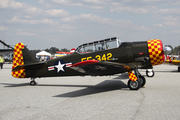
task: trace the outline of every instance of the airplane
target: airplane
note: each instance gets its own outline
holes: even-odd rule
[[[180,60],[167,60],[166,59],[165,64],[177,65],[178,67],[178,72],[180,72]]]
[[[180,52],[178,53],[178,56],[176,56],[177,58],[176,60],[172,59],[172,57],[169,58],[166,56],[166,59],[165,61],[164,64],[171,64],[171,65],[175,65],[178,66],[178,72],[180,72]],[[165,45],[164,50],[166,55],[170,54],[172,52],[172,49],[170,47],[166,47]],[[178,57],[179,56],[179,57]],[[179,59],[179,60],[178,59]]]
[[[180,60],[166,60],[164,64],[169,64],[178,66],[178,72],[180,72]]]
[[[130,90],[137,90],[145,85],[146,79],[139,73],[138,69],[152,69],[152,66],[161,64],[165,61],[165,57],[161,40],[157,39],[152,39],[147,41],[127,42],[121,42],[118,37],[115,37],[83,44],[81,45],[71,54],[53,59],[46,61],[40,61],[36,59],[26,47],[23,43],[19,43],[15,45],[14,52],[12,68],[12,72],[11,73],[13,77],[18,78],[31,78],[30,85],[35,85],[37,84],[35,80],[36,78],[47,77],[52,77],[73,76],[87,76],[85,75],[94,76],[106,76],[111,75],[128,72],[129,78],[128,83],[127,83]]]
[[[14,49],[0,49],[0,55],[12,53],[14,52]]]
[[[2,55],[7,54],[3,57],[6,59],[4,60],[9,62],[12,61],[12,57],[11,56],[14,51],[14,48],[9,45],[8,45],[4,42],[1,40],[0,39],[0,43],[1,43],[5,46],[9,48],[12,48],[10,49],[0,49],[0,55]],[[9,54],[9,55],[8,56],[8,54]]]
[[[73,48],[69,51],[71,52],[64,52],[56,51],[55,57],[56,56],[57,57],[61,57],[65,55],[68,55],[74,53],[76,49],[74,48]]]

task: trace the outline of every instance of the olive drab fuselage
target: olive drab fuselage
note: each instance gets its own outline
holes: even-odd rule
[[[20,78],[29,78],[46,77],[69,76],[83,76],[88,75],[95,76],[112,75],[125,72],[131,71],[135,69],[147,69],[152,68],[152,65],[162,64],[163,60],[162,45],[161,41],[157,39],[152,39],[154,40],[150,40],[142,42],[122,42],[120,45],[118,42],[117,47],[109,48],[110,44],[105,46],[107,40],[101,41],[99,42],[104,44],[104,48],[100,50],[96,50],[100,47],[95,46],[97,42],[90,43],[81,45],[74,53],[61,57],[42,62],[36,59],[22,43],[18,43],[15,48],[15,52],[13,62],[12,73],[13,77]],[[88,48],[92,46],[92,50],[82,52],[80,49],[87,47]],[[161,58],[160,62],[154,63],[157,59],[159,62],[159,58]],[[154,54],[158,54],[158,56],[152,57]],[[116,39],[115,37],[111,40]],[[151,52],[151,57],[150,55]]]

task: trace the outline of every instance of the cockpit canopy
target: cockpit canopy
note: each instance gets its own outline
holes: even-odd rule
[[[112,37],[114,38],[110,38],[102,40],[89,43],[84,44],[79,46],[76,50],[76,52],[83,54],[94,52],[99,51],[110,49],[119,47],[121,43],[117,37]]]

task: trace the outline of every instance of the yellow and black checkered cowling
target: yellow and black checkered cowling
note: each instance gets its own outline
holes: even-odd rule
[[[152,66],[162,64],[165,60],[165,56],[163,50],[163,45],[161,41],[162,40],[156,39],[151,39],[153,40],[149,40],[147,41],[148,45],[149,56],[151,61]]]
[[[24,65],[23,54],[22,53],[22,49],[24,49],[24,45],[25,44],[19,43],[15,45],[14,52],[13,61],[12,70],[18,66],[20,65]],[[11,72],[12,76],[16,78],[26,78],[25,69],[20,69],[18,70],[19,69],[16,70]]]

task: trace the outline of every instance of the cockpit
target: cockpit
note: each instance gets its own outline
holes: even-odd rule
[[[80,45],[76,50],[76,52],[83,54],[94,52],[99,51],[106,50],[119,47],[121,45],[121,41],[120,43],[119,38],[115,37],[111,38],[110,38],[98,41],[93,42]]]

